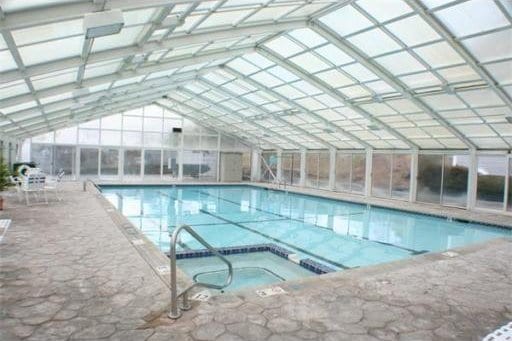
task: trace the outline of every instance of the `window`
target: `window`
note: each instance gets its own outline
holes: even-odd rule
[[[183,151],[183,178],[198,179],[205,181],[216,181],[217,175],[217,151]]]
[[[118,174],[119,153],[119,149],[103,148],[101,151],[101,167],[100,174],[103,176],[107,175],[108,176],[117,176]]]
[[[316,188],[329,188],[329,179],[330,157],[329,153],[325,152],[307,152],[306,155],[306,186]]]
[[[477,207],[491,209],[495,209],[499,210],[503,209],[506,167],[506,160],[505,156],[482,155],[478,157],[477,193],[476,204]]]
[[[141,174],[141,150],[125,150],[124,153],[124,175],[127,176],[140,176]]]
[[[163,164],[162,171],[163,175],[169,177],[173,178],[177,178],[179,174],[178,157],[178,151],[164,150],[163,153]]]
[[[161,172],[161,151],[159,150],[145,150],[144,153],[144,175],[146,176],[157,175],[159,176]]]
[[[366,164],[366,155],[361,153],[355,153],[355,154],[343,152],[337,152],[336,156],[335,179],[335,189],[338,191],[344,191],[358,193],[363,193],[365,188]]]
[[[372,160],[373,171],[372,172],[372,188],[371,192],[373,196],[382,197],[390,197],[391,171],[392,155],[388,154],[374,154]]]
[[[80,153],[80,175],[93,175],[98,176],[98,170],[99,152],[97,148],[81,148]]]
[[[372,162],[373,171],[372,174],[372,195],[380,197],[403,199],[408,199],[409,194],[411,157],[407,154],[374,154]]]
[[[245,181],[250,181],[251,179],[251,175],[252,157],[252,153],[250,152],[246,152],[242,154],[242,180]]]
[[[442,179],[442,169],[443,155],[424,155],[420,154],[418,158],[417,193],[416,200],[420,202],[433,203],[440,203],[440,198]]]
[[[300,182],[300,160],[301,156],[299,152],[295,153],[282,153],[282,161],[281,165],[282,169],[282,178],[287,184],[292,185],[298,185]]]
[[[260,161],[261,167],[260,180],[269,182],[273,181],[277,174],[277,154],[274,152],[262,152]]]

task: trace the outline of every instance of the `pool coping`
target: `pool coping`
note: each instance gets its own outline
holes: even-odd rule
[[[269,183],[247,182],[222,183],[216,182],[194,182],[152,183],[147,184],[139,183],[101,183],[94,184],[101,189],[102,186],[107,187],[121,186],[134,187],[166,187],[170,186],[181,187],[204,186],[216,186],[223,187],[242,186],[260,188],[283,192],[289,192],[300,195],[354,204],[367,205],[379,208],[383,208],[401,212],[410,213],[465,223],[474,223],[502,229],[512,230],[512,216],[498,212],[488,212],[472,211],[462,208],[423,203],[372,197],[366,197],[350,193],[319,189],[291,186],[287,186],[285,191],[275,185]]]

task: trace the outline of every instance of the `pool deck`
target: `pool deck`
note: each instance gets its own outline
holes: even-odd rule
[[[94,191],[82,192],[80,183],[68,183],[62,193],[63,201],[57,202],[49,193],[50,204],[26,207],[13,196],[7,197],[7,210],[0,214],[0,219],[9,218],[13,221],[0,244],[0,340],[152,340],[336,340],[479,340],[488,333],[512,320],[512,239],[500,239],[456,250],[455,255],[427,254],[401,261],[279,284],[287,293],[265,298],[257,296],[254,289],[215,297],[206,302],[198,302],[177,321],[169,320],[165,315],[170,302],[167,284],[166,258]],[[179,274],[182,286],[188,280]]]

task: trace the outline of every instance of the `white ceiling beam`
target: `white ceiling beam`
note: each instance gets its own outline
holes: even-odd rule
[[[247,53],[254,52],[254,47],[231,50],[215,51],[195,57],[185,57],[173,60],[139,68],[136,70],[126,70],[118,73],[86,79],[84,79],[81,87],[85,88],[121,80],[135,77],[169,69],[177,68],[214,61],[215,60],[234,57]],[[41,98],[53,96],[72,91],[78,89],[75,82],[70,83],[38,91],[38,97]],[[21,95],[5,99],[0,102],[0,108],[12,106],[33,100],[32,95]]]
[[[324,92],[344,103],[347,107],[355,111],[367,119],[376,123],[390,134],[413,149],[419,149],[419,146],[414,143],[384,122],[379,119],[350,101],[346,96],[331,87],[323,81],[305,71],[300,68],[295,66],[283,59],[267,48],[258,46],[257,51],[278,65],[293,73],[297,76],[319,88]]]
[[[429,12],[419,0],[405,0],[407,4],[413,8],[415,12],[433,28],[440,36],[444,38],[447,42],[455,51],[459,53],[464,60],[481,78],[487,82],[487,83],[506,105],[512,110],[512,100],[499,86],[497,82],[487,70],[481,66],[479,61],[469,53],[467,49],[454,37],[450,31],[442,22]]]
[[[249,77],[227,66],[221,66],[222,69],[236,77],[241,79],[260,90],[268,93],[274,97],[276,97],[282,101],[321,122],[326,125],[326,126],[356,142],[366,148],[373,148],[371,145],[349,132],[333,124],[329,121],[317,113],[313,112],[292,100],[280,94],[272,89],[265,87],[256,81]]]
[[[252,125],[265,132],[270,133],[279,138],[295,146],[303,148],[307,148],[307,147],[298,142],[295,141],[285,136],[283,136],[254,121],[248,121],[245,116],[237,112],[230,109],[223,105],[218,103],[214,103],[200,95],[196,94],[189,90],[184,88],[180,88],[180,92],[181,91],[185,93],[194,98],[199,98],[202,102],[206,103],[220,111],[237,117],[248,124]]]
[[[227,39],[240,36],[247,36],[286,31],[307,26],[305,21],[294,21],[285,23],[271,24],[263,24],[211,31],[204,31],[201,33],[182,35],[160,42],[151,42],[147,43],[142,46],[134,45],[97,52],[90,54],[88,58],[88,63],[90,64],[132,56],[138,54],[143,54],[160,50],[170,49],[198,44],[204,44],[213,41]],[[24,75],[30,77],[34,76],[80,66],[83,59],[77,56],[39,64],[31,66],[27,66],[24,74],[18,70],[9,71],[0,73],[0,83],[6,83],[21,79]]]
[[[407,86],[378,64],[372,61],[372,59],[355,46],[341,37],[335,34],[327,27],[318,21],[314,21],[309,24],[311,28],[341,50],[345,52],[359,63],[367,68],[391,86],[405,98],[409,100],[450,132],[462,142],[469,150],[478,148],[463,134],[420,99],[415,97],[415,92],[407,88]]]
[[[231,99],[244,105],[248,106],[254,110],[262,112],[264,116],[270,117],[284,125],[296,131],[298,131],[305,136],[309,137],[329,149],[337,149],[337,147],[317,136],[300,127],[293,124],[285,120],[275,113],[255,104],[236,93],[232,92],[224,87],[220,86],[220,87],[213,83],[203,78],[199,77],[199,80],[203,83],[221,93]]]

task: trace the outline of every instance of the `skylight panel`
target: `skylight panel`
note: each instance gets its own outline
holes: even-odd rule
[[[275,20],[284,15],[298,7],[296,6],[269,6],[271,7],[266,7],[259,10],[243,22],[251,22],[269,20]]]
[[[477,59],[479,62],[485,62],[512,57],[512,29],[508,29],[506,30],[492,33],[464,40],[462,42]]]
[[[499,84],[507,84],[512,82],[512,61],[503,61],[505,62],[493,63],[495,64],[486,65],[485,67],[493,77]]]
[[[365,85],[376,93],[379,94],[392,93],[397,91],[387,83],[381,80],[377,81],[375,81],[367,83],[365,83]]]
[[[291,82],[295,81],[299,79],[296,75],[290,72],[284,68],[278,65],[275,66],[267,70],[269,72],[275,76],[286,82]]]
[[[290,84],[291,85],[310,96],[313,95],[322,93],[323,92],[316,87],[305,81],[301,80],[294,83]]]
[[[394,41],[390,36],[385,33],[379,28],[376,28],[371,30],[348,38],[348,41],[354,45],[357,48],[361,50],[369,56],[371,57],[389,52],[398,50],[401,48],[399,44]]]
[[[315,99],[329,107],[339,107],[343,106],[343,103],[334,98],[333,97],[326,94],[322,94],[314,97]]]
[[[75,35],[83,35],[83,19],[79,19],[73,20],[61,21],[44,25],[29,27],[12,31],[12,35],[15,41],[18,46],[50,40],[59,39]]]
[[[382,57],[376,58],[375,61],[376,61],[395,75],[398,75],[413,72],[424,70],[425,68],[422,64],[413,57],[410,53],[404,51]]]
[[[359,106],[362,108],[373,115],[378,116],[392,115],[396,114],[396,112],[388,106],[382,103],[372,103],[370,104],[366,104]]]
[[[436,68],[455,64],[464,63],[463,59],[449,44],[443,41],[443,42],[433,44],[414,49],[414,52],[418,54],[421,58],[434,68]]]
[[[120,47],[132,45],[136,43],[136,40],[143,28],[144,27],[137,26],[139,27],[123,28],[120,33],[101,37],[95,39],[92,48],[92,52],[107,50]]]
[[[290,59],[290,61],[294,63],[308,72],[313,73],[323,70],[328,69],[330,66],[319,58],[309,52],[307,52]]]
[[[104,62],[93,64],[87,65],[85,69],[84,78],[86,79],[114,73],[117,71],[120,65],[121,60],[115,60],[113,61]]]
[[[234,77],[228,73],[224,72],[220,72],[215,71],[202,76],[206,79],[218,85],[220,85],[234,79],[236,77]]]
[[[414,103],[409,100],[403,99],[399,99],[395,100],[390,100],[385,103],[393,108],[393,109],[402,114],[412,113],[421,111]]]
[[[251,79],[252,78],[262,84],[269,87],[273,87],[284,83],[282,81],[276,77],[264,71],[251,75]]]
[[[37,76],[31,78],[32,83],[35,89],[35,90],[39,90],[56,86],[69,83],[73,83],[76,79],[76,75],[79,68],[74,68],[72,69],[62,70],[62,71],[49,74],[45,74]]]
[[[168,70],[164,70],[155,72],[149,74],[146,79],[153,79],[168,76],[172,75],[176,70],[177,69],[166,69]]]
[[[442,77],[450,83],[472,81],[481,79],[480,77],[470,66],[465,65],[454,67],[443,69],[437,71]]]
[[[305,94],[293,87],[288,85],[284,85],[273,89],[273,90],[290,99],[300,98],[301,97],[305,96]]]
[[[313,48],[323,44],[327,42],[322,36],[312,30],[308,28],[302,28],[304,29],[299,29],[289,32],[289,35],[296,39],[296,40],[309,47],[309,48]]]
[[[236,83],[232,82],[225,84],[222,86],[234,93],[241,95],[246,93],[250,91],[249,90],[243,87],[238,86]]]
[[[320,102],[310,97],[306,97],[306,98],[296,100],[296,102],[300,104],[302,106],[312,111],[326,108],[326,106]]]
[[[449,7],[436,12],[435,14],[450,30],[455,36],[459,37],[468,35],[510,25],[507,19],[496,5],[491,1],[473,0]]]
[[[484,149],[500,149],[509,148],[507,144],[500,138],[471,138],[472,142],[476,144],[479,148]]]
[[[458,93],[461,98],[472,107],[495,106],[504,105],[503,101],[499,97],[493,90],[489,89],[478,89],[476,90],[466,91]]]
[[[61,93],[57,95],[53,96],[46,97],[40,98],[40,101],[43,105],[72,98],[73,96],[71,92],[67,92],[65,93]]]
[[[294,42],[288,38],[284,36],[279,36],[281,37],[276,38],[265,44],[266,46],[279,54],[284,57],[288,57],[304,51],[304,49]]]
[[[437,32],[427,23],[418,15],[414,15],[414,16],[403,19],[392,23],[386,26],[389,30],[403,42],[407,45],[411,46],[425,43],[436,40],[441,38]]]
[[[437,95],[427,96],[422,99],[429,105],[429,106],[435,110],[444,110],[459,109],[463,109],[467,106],[454,95],[445,94],[441,94]]]
[[[21,47],[18,49],[24,64],[28,66],[45,62],[71,57],[78,56],[81,54],[84,37],[80,35],[79,37],[75,37],[63,39],[37,44]]]
[[[340,90],[343,94],[349,98],[356,98],[369,96],[372,94],[363,87],[358,85],[342,88]]]
[[[353,7],[348,5],[343,7],[320,18],[321,23],[322,22],[337,33],[342,36],[373,26],[372,22],[366,18],[358,11]]]
[[[213,13],[203,22],[198,26],[198,29],[201,29],[222,26],[231,26],[249,14],[254,10],[250,9],[245,9],[247,10],[225,11],[221,11],[223,12],[218,11]]]
[[[253,73],[259,70],[257,67],[252,64],[241,58],[236,58],[236,59],[228,63],[227,66],[245,75],[248,75]]]
[[[263,56],[257,53],[252,53],[250,54],[244,55],[243,58],[257,66],[261,68],[267,68],[275,64]]]
[[[335,69],[327,71],[315,75],[319,78],[330,85],[336,88],[352,84],[354,84],[354,81],[349,78],[342,73]]]
[[[328,6],[330,6],[330,3],[319,3],[311,2],[313,3],[308,3],[304,6],[298,8],[291,13],[286,16],[286,18],[307,17],[315,13]]]
[[[315,52],[322,56],[333,64],[337,66],[347,64],[354,61],[351,57],[333,45],[331,44],[315,49]]]
[[[400,77],[400,80],[405,83],[408,87],[413,89],[417,88],[434,86],[438,86],[442,84],[440,80],[436,76],[430,72],[424,72],[411,75]]]
[[[360,6],[373,17],[379,21],[379,22],[383,22],[400,16],[408,13],[412,12],[412,8],[403,1],[401,0],[381,0],[377,1],[371,0],[359,0],[356,4]]]
[[[9,50],[3,50],[5,51],[0,51],[0,72],[2,72],[12,70],[17,68],[17,65],[11,54]]]
[[[38,104],[34,101],[28,101],[30,102],[26,102],[16,105],[2,108],[1,110],[3,113],[8,115],[19,111],[24,110],[38,106],[36,105]]]
[[[379,79],[377,75],[376,75],[371,71],[370,70],[359,63],[355,63],[342,67],[343,70],[361,82],[365,82]]]

